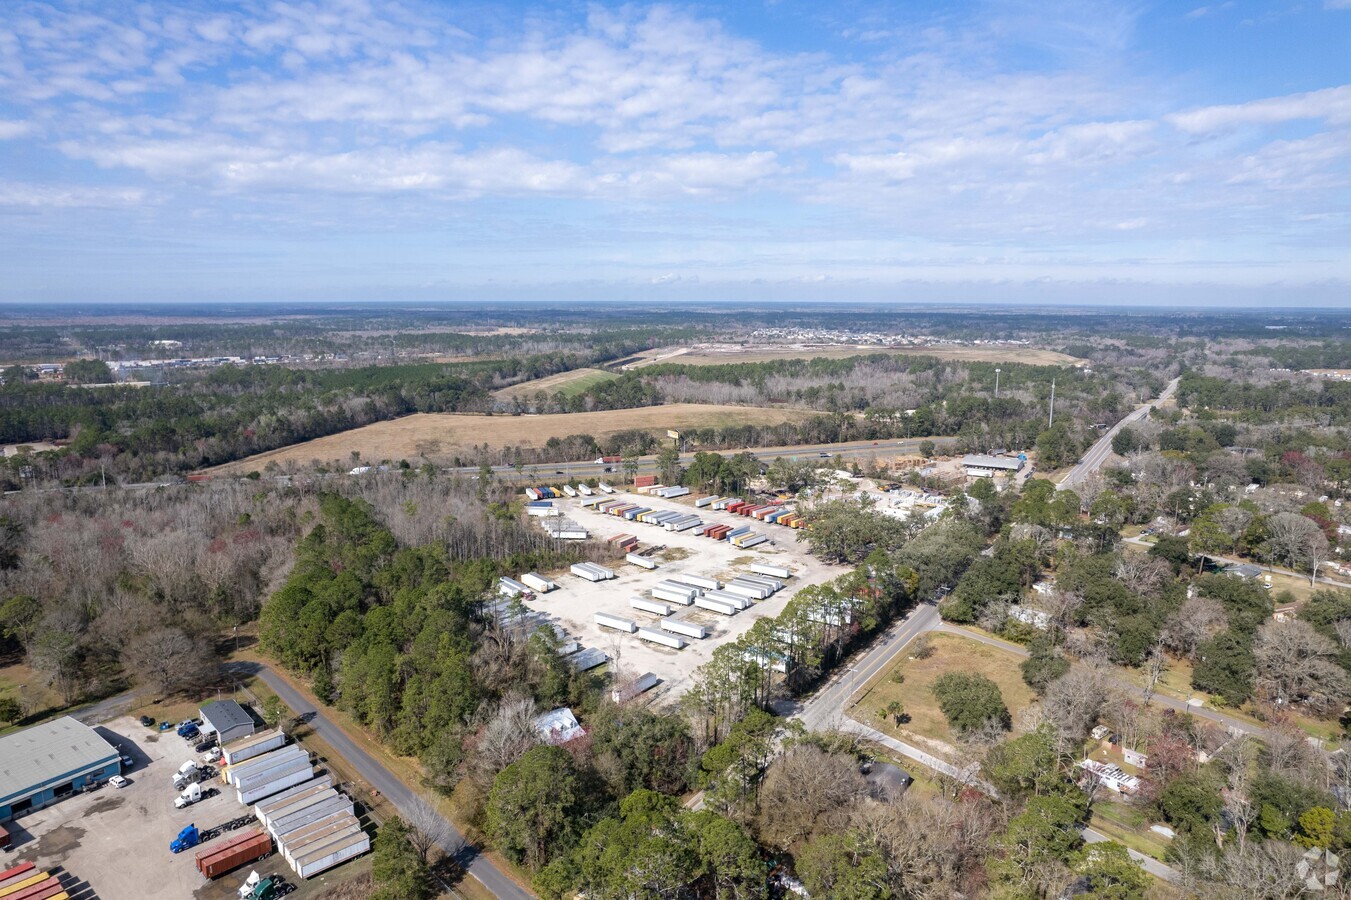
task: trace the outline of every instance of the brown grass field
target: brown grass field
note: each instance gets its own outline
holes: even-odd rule
[[[542,390],[551,395],[560,391],[569,395],[580,391],[600,382],[618,377],[612,373],[593,368],[581,368],[521,383],[495,391],[491,395],[498,400],[510,400],[514,395],[523,399],[533,398],[536,392]]]
[[[957,741],[931,690],[933,683],[944,673],[956,671],[985,675],[998,685],[1017,726],[1018,712],[1031,704],[1034,694],[1021,678],[1021,658],[998,648],[952,634],[934,632],[929,636],[934,652],[928,659],[916,660],[902,654],[897,665],[878,678],[857,702],[853,715],[855,719],[885,733],[901,739],[917,736],[953,746]],[[884,719],[877,714],[893,700],[900,700],[911,719],[897,727],[890,718]],[[904,681],[898,684],[891,678],[896,671],[904,674]]]
[[[372,463],[389,460],[450,457],[478,445],[541,447],[549,438],[588,433],[599,440],[616,432],[639,428],[663,435],[666,430],[741,424],[769,425],[802,421],[820,413],[806,410],[696,404],[675,404],[664,406],[582,413],[523,416],[492,416],[445,414],[416,414],[390,421],[382,422],[260,454],[216,467],[209,471],[238,474],[261,469],[270,461],[308,465],[313,461],[351,463],[351,451],[359,451],[361,462]]]
[[[834,345],[817,347],[778,347],[772,346],[746,347],[729,345],[724,347],[664,348],[645,352],[641,361],[629,364],[624,368],[633,369],[664,363],[691,365],[711,365],[762,362],[782,359],[843,358],[881,353],[900,355],[928,356],[950,361],[1022,363],[1032,365],[1086,365],[1087,361],[1053,351],[1023,347],[976,347],[954,346],[891,348],[869,345],[847,346]]]

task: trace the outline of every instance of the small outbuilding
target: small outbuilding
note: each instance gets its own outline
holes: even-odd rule
[[[222,745],[241,738],[251,736],[256,730],[255,722],[248,712],[234,700],[220,700],[207,704],[199,709],[203,732],[209,735],[214,734]]]
[[[102,782],[121,773],[120,753],[115,747],[90,727],[69,716],[59,718],[0,737],[0,821],[6,821],[49,805],[82,789],[91,783]]]
[[[1011,475],[1021,470],[1024,460],[1020,457],[999,456],[979,454],[970,454],[963,458],[962,465],[967,476],[972,477],[992,477],[998,474]]]

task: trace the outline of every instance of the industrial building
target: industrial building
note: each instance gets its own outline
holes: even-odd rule
[[[116,748],[91,728],[71,717],[66,716],[27,728],[0,738],[0,821],[5,821],[43,807],[72,794],[93,782],[102,782],[121,773],[120,754]]]
[[[198,710],[203,724],[202,731],[207,735],[216,734],[220,745],[254,734],[255,724],[253,718],[235,700],[220,700],[207,704]]]
[[[1025,460],[1021,455],[1017,457],[976,454],[970,454],[963,458],[962,465],[966,475],[970,477],[992,477],[998,474],[1011,475],[1021,470]]]

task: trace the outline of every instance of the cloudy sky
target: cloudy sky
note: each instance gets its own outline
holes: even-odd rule
[[[866,3],[795,0],[629,6],[356,0],[325,2],[6,2],[0,13],[0,300],[838,299],[1169,304],[1351,305],[1351,0],[1231,0],[1211,3],[1032,0]]]

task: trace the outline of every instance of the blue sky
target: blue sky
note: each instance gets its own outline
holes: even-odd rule
[[[0,17],[0,301],[95,300],[777,299],[1351,306],[1351,0],[1108,3],[1091,0],[994,0],[968,3],[758,2],[610,6],[397,2],[10,2]]]

